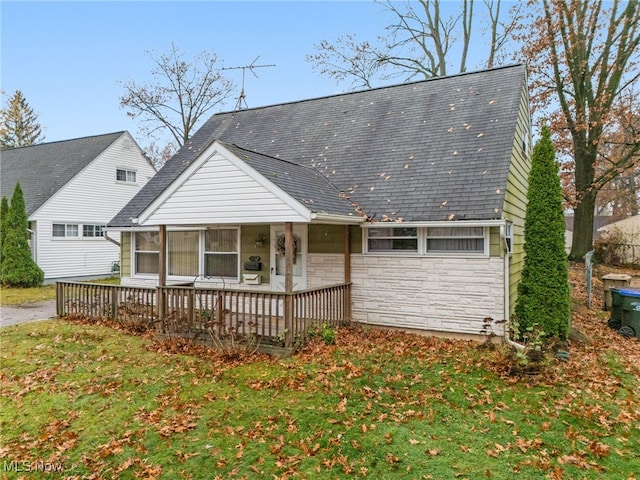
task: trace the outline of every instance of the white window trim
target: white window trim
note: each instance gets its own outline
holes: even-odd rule
[[[376,256],[397,256],[412,257],[451,258],[484,258],[490,256],[490,227],[495,226],[504,225],[504,220],[490,225],[473,223],[466,223],[458,225],[453,225],[450,223],[439,223],[427,225],[401,225],[404,227],[413,227],[417,228],[418,240],[418,251],[403,250],[393,251],[369,251],[368,244],[369,237],[368,232],[370,228],[397,228],[399,225],[388,225],[374,224],[363,226],[364,233],[362,237],[362,250],[365,255]],[[450,252],[442,251],[427,251],[427,230],[431,227],[448,227],[452,228],[469,227],[483,227],[483,252],[463,251],[454,251]]]
[[[167,280],[175,282],[190,282],[205,279],[210,283],[239,284],[241,280],[241,227],[238,225],[222,225],[218,226],[205,228],[199,227],[168,227],[166,232],[185,231],[199,231],[198,272],[198,276],[185,276],[167,275]],[[205,231],[216,229],[235,229],[237,232],[237,243],[238,249],[236,253],[238,258],[237,277],[204,277],[205,265]],[[155,232],[159,230],[152,228],[149,229],[139,228],[131,230],[131,259],[130,274],[132,278],[149,279],[158,279],[158,274],[148,274],[135,272],[136,261],[135,258],[136,251],[135,246],[135,234],[146,231]],[[168,267],[169,261],[169,252],[167,248],[166,258],[165,260]],[[151,250],[146,252],[153,253]]]
[[[125,167],[116,167],[116,170],[115,183],[125,185],[137,185],[138,179],[138,174],[137,170]],[[125,173],[125,177],[128,177],[131,172],[135,177],[135,181],[125,180],[119,180],[118,177],[118,171],[124,171]]]
[[[55,241],[65,241],[82,240],[81,232],[82,234],[82,224],[75,222],[56,221],[51,223],[51,239]],[[65,229],[65,235],[63,236],[54,235],[54,225],[64,225]],[[73,236],[68,235],[68,226],[73,226],[77,227],[77,235]]]

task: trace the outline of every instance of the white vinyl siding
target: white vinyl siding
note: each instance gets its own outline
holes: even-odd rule
[[[136,186],[115,182],[115,172],[124,162],[137,171],[139,181],[155,175],[155,171],[126,132],[119,138],[106,149],[47,201],[44,205],[29,217],[30,221],[38,223],[37,236],[34,258],[45,273],[45,279],[88,276],[110,275],[112,262],[120,259],[119,247],[101,236],[87,237],[82,235],[84,225],[92,225],[96,228],[107,224],[142,187],[142,181]],[[61,241],[64,237],[53,237],[53,223],[78,225],[78,236],[71,241]],[[117,241],[119,237],[119,233],[110,233],[110,237]]]
[[[203,163],[167,198],[150,215],[143,223],[151,225],[165,224],[169,225],[174,224],[189,225],[243,223],[264,223],[267,218],[271,223],[288,222],[305,222],[309,220],[296,211],[279,196],[261,184],[221,154],[217,152]]]

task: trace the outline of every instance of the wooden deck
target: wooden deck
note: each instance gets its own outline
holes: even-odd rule
[[[220,339],[229,337],[258,339],[262,342],[290,348],[295,344],[303,342],[311,329],[320,328],[325,324],[335,326],[347,324],[350,320],[350,284],[346,283],[290,293],[233,289],[196,288],[192,286],[171,286],[154,288],[132,287],[73,282],[57,282],[57,313],[60,317],[71,314],[80,314],[95,318],[107,317],[133,328],[153,328],[163,335],[178,336],[204,342],[214,337]]]

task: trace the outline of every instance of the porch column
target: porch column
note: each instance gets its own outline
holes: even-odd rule
[[[293,226],[292,222],[287,222],[285,225],[285,292],[284,315],[284,324],[286,329],[285,340],[285,347],[292,347],[294,335],[293,328],[293,298],[292,294],[293,290],[293,247],[294,243],[293,230]]]
[[[351,241],[350,236],[350,226],[345,224],[344,229],[344,283],[351,284],[351,257],[350,259],[351,252],[350,245]],[[344,304],[345,319],[347,323],[351,323],[351,286],[348,285],[345,292]]]
[[[167,259],[167,246],[166,225],[159,225],[159,257],[158,280],[157,311],[159,319],[163,319],[165,314],[166,301],[165,290],[161,288],[166,286],[166,276],[167,267],[166,263]]]

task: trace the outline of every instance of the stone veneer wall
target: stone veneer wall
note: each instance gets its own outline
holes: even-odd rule
[[[354,321],[370,324],[408,329],[415,329],[476,335],[481,335],[485,317],[490,317],[496,320],[504,320],[504,261],[501,257],[467,258],[398,257],[363,255],[352,255],[352,315]],[[494,333],[503,336],[503,328],[501,324],[493,327]]]

